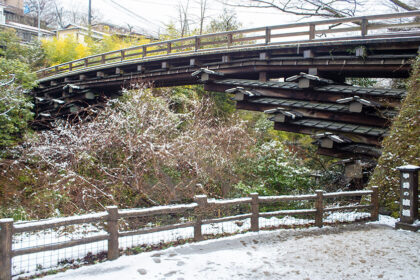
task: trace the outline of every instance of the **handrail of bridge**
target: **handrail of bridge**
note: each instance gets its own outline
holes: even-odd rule
[[[272,42],[274,38],[309,36],[307,40],[297,40],[292,41],[298,43],[320,41],[324,39],[317,39],[316,35],[320,34],[322,35],[347,32],[360,32],[360,38],[370,38],[367,31],[380,29],[401,28],[420,27],[420,22],[411,21],[409,22],[400,22],[404,19],[420,16],[420,10],[408,12],[344,18],[287,24],[245,29],[193,36],[151,43],[127,48],[91,56],[64,63],[40,70],[36,72],[39,78],[47,77],[59,74],[65,72],[69,72],[112,62],[120,62],[135,59],[142,59],[146,57],[167,55],[192,52],[214,50],[220,48],[230,48],[287,43],[291,42]],[[386,20],[389,19],[401,19],[396,23],[369,23],[369,21],[380,20]],[[308,26],[309,30],[299,31],[294,31],[293,28],[300,28]],[[335,28],[345,23],[351,23],[356,26],[341,27]],[[280,33],[273,33],[273,31],[283,30],[292,29],[290,32]],[[329,25],[329,27],[317,30],[316,26],[322,26]],[[246,34],[260,32],[260,34],[249,36],[245,36]],[[337,37],[336,40],[345,38],[352,39],[355,37]],[[262,39],[263,43],[257,41]],[[246,42],[250,42],[250,44],[243,44]]]

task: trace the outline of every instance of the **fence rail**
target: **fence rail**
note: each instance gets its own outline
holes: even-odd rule
[[[383,34],[370,35],[368,31],[383,29],[389,30],[401,28],[411,28],[420,27],[420,23],[415,21],[405,22],[381,23],[375,23],[372,21],[393,19],[404,20],[420,16],[420,11],[410,11],[410,12],[386,14],[358,17],[354,17],[297,23],[262,27],[208,34],[151,43],[147,44],[90,56],[84,58],[42,69],[36,72],[39,78],[49,77],[57,74],[79,70],[108,63],[112,63],[133,60],[140,60],[152,56],[169,56],[175,53],[186,53],[219,49],[225,49],[274,44],[314,42],[330,41],[331,38],[327,39],[323,38],[316,38],[317,35],[322,35],[343,33],[350,32],[360,32],[359,38],[374,38]],[[344,36],[332,38],[334,40],[346,39],[351,40],[358,37]],[[290,38],[294,41],[282,42],[272,40],[281,38]],[[343,24],[350,24],[355,25],[348,27],[337,27]],[[293,38],[307,35],[307,39],[294,39]],[[296,31],[295,28],[303,28],[308,29],[303,31]],[[401,29],[400,31],[393,34],[397,37],[401,35]],[[317,27],[328,26],[320,29]]]
[[[330,211],[337,211],[353,209],[370,209],[370,220],[378,220],[378,188],[373,186],[372,190],[351,192],[326,193],[317,190],[315,195],[281,196],[258,196],[256,192],[245,198],[222,200],[207,199],[207,196],[195,196],[195,203],[170,206],[161,206],[143,209],[120,210],[115,206],[106,207],[108,211],[94,214],[32,222],[14,223],[13,219],[0,219],[0,280],[7,280],[11,279],[12,261],[13,257],[47,251],[55,250],[106,240],[108,244],[107,254],[109,261],[118,258],[120,254],[119,238],[123,237],[190,227],[194,228],[194,241],[203,240],[202,225],[220,223],[230,221],[239,221],[250,218],[250,231],[257,231],[261,229],[259,222],[259,217],[267,217],[291,215],[315,215],[315,225],[319,227],[323,226],[323,213]],[[87,223],[105,223],[106,233],[94,236],[78,238],[62,242],[24,248],[12,249],[13,235],[60,227]],[[133,230],[119,231],[119,222],[123,219],[129,218],[148,217],[159,215],[187,214],[188,211],[194,211],[193,220],[150,228],[144,228]],[[260,211],[260,207],[269,204],[302,200],[315,201],[315,209],[284,210],[265,212]],[[370,204],[366,205],[345,206],[329,208],[323,207],[323,200],[328,199],[352,196],[366,196],[371,196]],[[230,206],[238,207],[244,205],[250,206],[251,213],[209,219],[205,216],[212,210]]]

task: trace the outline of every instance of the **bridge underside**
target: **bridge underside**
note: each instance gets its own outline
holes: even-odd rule
[[[64,73],[39,80],[39,87],[34,90],[38,123],[45,123],[58,117],[64,117],[77,112],[88,105],[97,104],[108,98],[118,97],[122,88],[134,88],[141,84],[148,84],[155,87],[164,87],[205,83],[205,90],[232,93],[239,109],[262,111],[269,113],[276,129],[287,131],[314,135],[319,153],[340,158],[375,159],[379,157],[381,140],[387,135],[391,120],[398,112],[401,101],[406,93],[402,90],[362,88],[344,84],[347,78],[407,78],[410,73],[412,60],[417,56],[420,43],[420,36],[415,36],[387,39],[363,39],[348,41],[313,43],[276,46],[263,46],[195,52],[113,63]]]

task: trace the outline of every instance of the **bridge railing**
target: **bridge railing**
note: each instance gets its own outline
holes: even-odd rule
[[[389,32],[389,30],[394,30],[393,36],[400,36],[403,28],[420,28],[420,22],[411,19],[420,16],[420,11],[411,11],[409,12],[344,18],[316,21],[262,27],[207,34],[151,43],[147,44],[90,56],[76,60],[57,65],[37,71],[38,78],[42,78],[59,74],[65,72],[73,71],[109,63],[122,62],[135,59],[140,60],[147,57],[166,56],[173,54],[213,50],[222,48],[225,49],[251,46],[292,43],[300,43],[316,41],[318,42],[331,40],[380,37],[385,34],[369,34],[369,31],[385,29]],[[357,36],[347,36],[328,38],[326,36],[350,32],[358,32]],[[397,22],[374,22],[379,20],[397,20]],[[325,36],[322,38],[316,38],[321,35]],[[347,23],[352,25],[345,26]]]
[[[116,206],[107,207],[105,212],[71,217],[29,222],[15,222],[11,219],[0,219],[0,280],[8,280],[12,277],[26,273],[31,274],[59,266],[79,265],[85,262],[94,262],[99,258],[112,260],[120,257],[120,249],[129,248],[137,252],[151,248],[164,247],[170,244],[200,240],[247,231],[258,231],[262,229],[303,226],[316,226],[321,227],[325,224],[356,221],[368,219],[377,221],[379,207],[377,186],[370,190],[346,192],[324,193],[321,189],[313,194],[302,195],[260,196],[255,193],[249,197],[221,200],[209,199],[204,195],[196,196],[194,203],[138,209],[119,210]],[[353,212],[340,216],[335,213],[349,210],[356,211],[367,210],[368,212]],[[363,200],[354,197],[370,197]]]

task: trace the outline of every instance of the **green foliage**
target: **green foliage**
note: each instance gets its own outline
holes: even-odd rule
[[[27,65],[32,69],[37,68],[44,66],[45,62],[45,55],[44,51],[39,42],[36,42],[30,45],[26,45],[20,44],[20,38],[16,35],[16,31],[12,29],[6,29],[1,31],[0,32],[0,46],[3,46],[0,49],[0,57],[3,57],[5,59],[18,60],[23,63]]]
[[[246,193],[253,192],[257,192],[262,195],[272,195],[296,193],[304,193],[308,192],[314,183],[310,175],[310,170],[304,167],[302,162],[280,142],[273,140],[256,147],[255,158],[249,161],[243,162],[243,167],[245,170],[244,174],[253,174],[235,186],[239,190]]]
[[[21,138],[28,127],[28,123],[33,117],[31,110],[33,105],[28,97],[25,93],[25,90],[31,89],[35,84],[36,75],[32,71],[30,63],[35,65],[41,61],[34,58],[35,55],[42,57],[37,51],[40,49],[35,46],[31,47],[26,47],[19,44],[19,40],[14,31],[9,30],[5,30],[0,33],[0,44],[3,48],[0,51],[0,145],[0,157],[3,156],[4,148],[15,145]]]
[[[349,84],[362,87],[372,87],[376,85],[377,81],[373,79],[367,78],[349,78],[347,81]]]
[[[394,121],[391,127],[390,135],[382,142],[383,150],[382,155],[379,159],[371,180],[368,185],[372,186],[376,185],[379,186],[381,205],[392,212],[397,217],[399,209],[399,189],[400,183],[399,172],[396,167],[409,164],[420,165],[420,144],[419,140],[420,130],[420,121],[419,117],[420,107],[420,58],[418,57],[408,84],[408,93],[403,103],[399,114]]]
[[[20,43],[20,41],[16,34],[15,30],[11,29],[5,29],[0,32],[0,56],[1,56],[7,59],[14,59],[21,55],[22,51],[22,47]]]
[[[15,78],[15,85],[21,85],[24,89],[29,89],[33,88],[36,84],[35,79],[36,81],[36,74],[32,72],[29,65],[24,63],[17,59],[7,59],[3,57],[0,57],[0,79],[7,79],[12,73]]]
[[[25,94],[22,88],[18,87],[14,84],[10,84],[12,85],[0,87],[0,151],[7,147],[15,145],[21,138],[28,127],[28,121],[33,118],[33,114],[31,111],[33,105]],[[2,60],[0,57],[0,63]]]

